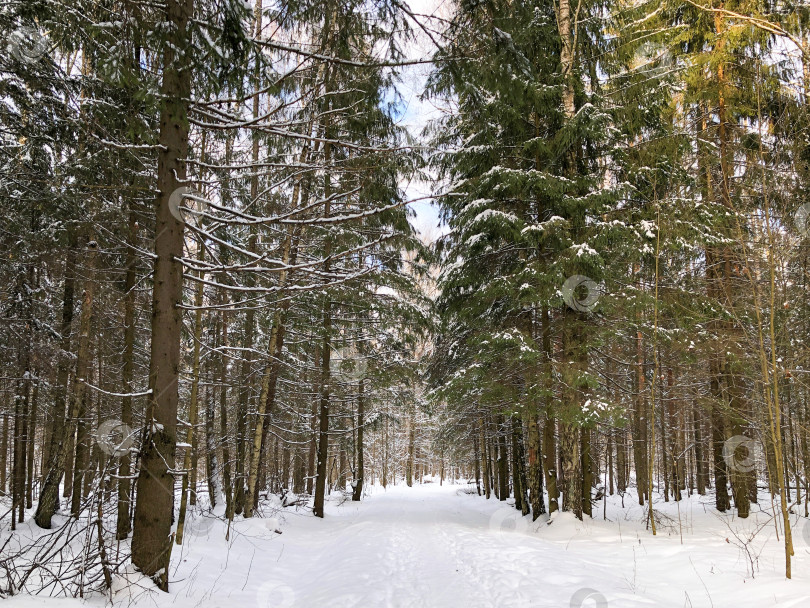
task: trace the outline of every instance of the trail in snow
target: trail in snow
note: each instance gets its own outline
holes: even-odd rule
[[[655,538],[644,528],[644,511],[636,505],[622,511],[617,496],[608,501],[608,521],[602,521],[601,504],[596,519],[581,522],[565,513],[548,525],[545,516],[533,523],[505,503],[467,494],[462,487],[429,485],[414,487],[375,488],[362,503],[330,501],[325,520],[315,519],[305,510],[284,509],[272,518],[235,521],[229,543],[224,540],[225,525],[217,519],[212,527],[201,525],[173,555],[171,594],[158,593],[134,573],[128,586],[119,578],[113,603],[122,606],[233,608],[406,607],[592,607],[716,606],[810,606],[810,530],[803,532],[807,521],[797,517],[794,581],[784,581],[782,548],[772,523],[749,542],[749,550],[756,556],[754,578],[742,540],[770,515],[755,511],[747,521],[721,516],[709,508],[709,498],[695,496],[678,504],[657,502],[661,533]],[[73,606],[73,600],[43,600],[21,597],[6,603],[11,608],[35,606]],[[104,605],[102,597],[89,602]],[[278,524],[284,534],[273,532]]]

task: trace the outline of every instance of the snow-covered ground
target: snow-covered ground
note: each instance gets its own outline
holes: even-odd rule
[[[213,518],[197,519],[182,548],[176,547],[172,557],[171,592],[163,595],[133,573],[129,585],[121,578],[115,581],[114,606],[190,608],[451,607],[691,607],[810,606],[810,530],[805,519],[795,516],[793,581],[784,578],[784,555],[770,514],[754,505],[748,521],[719,515],[710,508],[711,497],[693,497],[678,503],[655,502],[660,521],[656,538],[645,529],[644,512],[628,493],[623,510],[618,495],[607,500],[607,521],[603,520],[603,503],[594,509],[594,519],[582,522],[567,514],[558,514],[550,525],[544,517],[533,523],[503,503],[469,494],[464,486],[428,484],[415,487],[374,488],[362,503],[332,500],[323,521],[291,506],[265,518],[234,521],[228,542],[224,541],[225,524]],[[104,606],[105,598],[82,601],[16,597],[3,602],[7,608]]]

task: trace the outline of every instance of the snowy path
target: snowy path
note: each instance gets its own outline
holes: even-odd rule
[[[693,499],[682,507],[682,522],[687,529],[683,546],[676,529],[663,525],[661,534],[653,539],[640,522],[624,521],[603,522],[598,519],[584,523],[562,515],[551,525],[520,517],[511,506],[465,494],[456,487],[427,486],[378,490],[361,505],[347,503],[331,509],[323,522],[309,519],[306,526],[290,525],[283,542],[290,552],[283,561],[286,574],[273,579],[285,587],[290,606],[498,607],[505,606],[567,607],[590,595],[582,606],[648,607],[661,606],[758,606],[807,606],[810,601],[810,548],[798,537],[794,581],[786,582],[781,575],[781,549],[768,528],[756,538],[766,548],[753,547],[761,553],[755,580],[746,575],[745,557],[741,550],[725,539],[730,533],[721,520]],[[753,526],[754,518],[741,524],[741,531]],[[621,515],[642,517],[637,508]],[[656,508],[677,508],[671,503]]]
[[[288,508],[276,518],[235,521],[230,542],[225,542],[221,522],[189,536],[181,551],[178,547],[172,557],[172,593],[167,595],[135,587],[136,606],[228,608],[473,607],[643,607],[810,606],[810,542],[805,542],[800,522],[797,532],[793,582],[783,580],[781,547],[774,538],[773,526],[762,529],[751,546],[759,555],[755,579],[747,573],[746,559],[726,524],[697,497],[681,503],[682,545],[678,531],[677,506],[672,503],[655,505],[672,519],[654,539],[644,528],[642,511],[636,506],[620,512],[616,503],[608,503],[608,518],[581,522],[565,514],[548,526],[542,518],[533,524],[504,503],[465,494],[458,486],[376,488],[363,503],[330,503],[324,521]],[[72,601],[55,602],[18,598],[7,603],[11,607],[74,605]],[[739,535],[765,520],[761,513],[744,522],[726,519]],[[115,595],[115,605],[128,606],[131,599],[123,589]],[[278,524],[283,532],[280,536],[272,531]]]

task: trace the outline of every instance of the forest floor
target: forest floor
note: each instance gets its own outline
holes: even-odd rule
[[[533,523],[504,503],[479,497],[466,486],[430,484],[372,489],[361,504],[330,497],[325,520],[315,518],[303,508],[264,505],[265,517],[233,522],[227,542],[222,520],[196,514],[182,547],[175,547],[172,558],[170,594],[156,592],[149,581],[134,573],[114,580],[113,606],[176,608],[464,607],[689,607],[810,606],[810,527],[807,520],[795,515],[793,581],[784,579],[784,554],[767,504],[753,505],[751,517],[744,521],[712,510],[712,498],[695,496],[677,503],[657,500],[658,536],[645,529],[645,512],[629,493],[623,501],[616,495],[594,507],[594,518],[582,522],[567,514],[557,514],[549,525],[545,515]],[[86,601],[17,596],[3,602],[8,608],[104,606],[111,598],[96,597]]]

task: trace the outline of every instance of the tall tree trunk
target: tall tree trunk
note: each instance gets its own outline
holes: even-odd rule
[[[541,445],[539,427],[537,420],[537,412],[529,410],[527,414],[526,424],[527,428],[528,450],[528,463],[527,478],[533,520],[535,520],[542,514],[546,512],[543,491],[543,473],[541,465]]]
[[[36,427],[38,408],[40,381],[38,377],[38,372],[34,372],[34,376],[30,410],[28,418],[26,438],[27,436],[27,479],[25,493],[26,508],[33,508],[33,492],[34,470],[34,449],[36,441]]]
[[[358,390],[357,425],[357,435],[356,446],[357,456],[356,475],[352,497],[353,501],[361,501],[364,479],[364,411],[365,405],[364,384],[364,380],[360,379]]]
[[[281,470],[278,489],[279,492],[285,492],[289,490],[290,472],[290,449],[286,442],[282,438],[283,443],[281,445]]]
[[[727,84],[727,78],[724,71],[725,62],[721,61],[717,66],[718,90],[718,140],[720,167],[720,191],[721,201],[730,215],[736,218],[737,212],[731,199],[730,182],[733,172],[729,142],[727,110],[725,97]],[[729,406],[727,425],[729,436],[743,436],[743,420],[747,407],[745,403],[743,381],[732,368],[733,362],[724,356],[720,372],[727,398],[724,402]],[[728,310],[732,310],[735,303],[734,266],[742,267],[746,266],[745,261],[736,259],[747,254],[739,246],[735,252],[728,245],[719,250],[718,292],[722,295],[721,300]],[[748,495],[748,473],[735,466],[728,469],[737,516],[747,518],[751,509]],[[720,322],[724,340],[722,347],[728,352],[733,352],[739,358],[738,342],[741,330],[735,320]],[[725,28],[723,13],[718,11],[715,15],[715,27],[718,37],[717,50],[721,52],[725,42],[723,35]]]
[[[245,314],[243,332],[243,354],[241,370],[241,385],[239,393],[239,409],[237,423],[237,451],[235,513],[245,512],[245,517],[250,517],[253,509],[252,499],[249,488],[250,462],[251,454],[248,454],[248,416],[251,393],[251,382],[255,324],[255,314],[253,306],[249,306]],[[250,193],[252,206],[259,207],[259,170],[260,138],[258,130],[253,130],[251,134],[252,138],[251,160],[254,168],[250,180]],[[255,93],[252,102],[252,114],[254,121],[258,120],[260,111],[261,65],[257,60],[253,75],[253,85]],[[262,32],[262,0],[257,0],[254,7],[254,39],[260,39]],[[248,251],[254,254],[257,250],[257,233],[252,227],[248,242]],[[255,283],[252,273],[248,273],[245,280],[247,286],[252,287]],[[248,470],[246,478],[244,469],[246,461]],[[263,420],[263,417],[257,416],[254,421]]]
[[[98,442],[94,441],[95,435],[91,433],[88,439],[88,463],[86,467],[83,482],[83,499],[87,498],[90,494],[96,474],[102,470],[102,454]],[[95,393],[95,400],[91,398],[88,403],[92,404],[95,401],[95,412],[89,412],[86,419],[90,426],[94,421],[96,430],[101,426],[102,395],[100,391]],[[96,359],[95,378],[96,386],[102,387],[103,370],[102,343],[97,343],[95,350]],[[99,491],[103,490],[101,497],[102,502],[109,500],[109,485],[110,479],[101,478],[98,485]]]
[[[385,489],[388,484],[388,436],[389,438],[388,429],[388,418],[386,418],[383,425],[383,439],[382,446],[383,450],[382,459],[382,467],[381,484]]]
[[[336,490],[345,491],[346,487],[346,476],[345,472],[347,460],[345,445],[346,437],[344,429],[338,429],[339,442],[339,446],[337,462],[337,467],[334,478],[336,482],[334,486]]]
[[[671,443],[668,411],[669,407],[667,399],[664,395],[662,383],[658,382],[661,406],[661,433],[660,437],[661,443],[661,453],[664,487],[664,501],[669,502],[669,494],[672,489],[670,482],[673,474],[672,467],[672,450]]]
[[[231,463],[230,436],[228,426],[228,388],[227,359],[225,351],[228,345],[228,324],[227,315],[224,308],[220,315],[220,338],[218,363],[219,381],[219,395],[220,435],[219,443],[222,455],[222,462],[221,467],[223,475],[223,487],[226,505],[226,518],[232,520],[234,506],[233,501],[233,480],[231,474]],[[223,304],[226,296],[222,293]]]
[[[407,422],[407,429],[408,443],[406,467],[406,483],[408,487],[412,487],[414,474],[414,457],[415,435],[415,423],[413,410],[411,410],[408,415]]]
[[[324,517],[324,507],[326,484],[328,449],[329,410],[331,387],[330,366],[331,352],[332,314],[330,294],[327,290],[323,299],[323,307],[321,367],[321,385],[319,415],[319,425],[315,490],[313,514],[318,517]],[[330,212],[331,184],[328,169],[324,177],[324,217],[329,217]],[[330,272],[331,241],[327,240],[325,247],[325,262],[323,266],[324,276]],[[324,166],[329,167],[331,160],[332,145],[328,142],[324,147]],[[325,124],[324,131],[328,139],[329,125]],[[326,92],[330,88],[327,83]]]
[[[19,348],[19,376],[15,393],[14,430],[14,458],[12,474],[12,496],[11,529],[16,530],[15,520],[22,524],[24,520],[24,494],[26,474],[26,430],[30,395],[30,331],[26,331],[26,338]]]
[[[189,133],[188,112],[191,94],[191,75],[189,64],[187,23],[193,14],[194,0],[166,0],[165,11],[167,26],[163,54],[157,184],[160,193],[157,199],[155,253],[149,388],[146,415],[146,426],[138,480],[132,544],[132,563],[145,574],[152,577],[163,591],[168,591],[168,568],[172,545],[171,530],[173,516],[175,451],[180,357],[182,282],[183,224],[173,213],[172,205],[177,205],[178,190],[187,176],[184,160],[188,155]]]
[[[305,483],[306,471],[305,467],[306,461],[302,447],[299,444],[295,449],[294,456],[293,475],[292,492],[297,495],[302,494],[305,489]]]
[[[575,66],[577,27],[576,16],[572,12],[570,0],[559,0],[556,16],[561,45],[560,58],[563,86],[562,95],[563,109],[567,123],[571,122],[576,114],[574,79],[576,77]],[[560,453],[564,486],[562,511],[573,511],[580,519],[582,515],[581,486],[582,481],[579,477],[581,473],[577,428],[571,420],[563,420],[561,424]],[[567,309],[563,318],[563,333],[565,343],[563,349],[563,364],[568,367],[572,353],[579,350],[580,345],[575,343],[577,338],[568,326],[571,322],[577,322]],[[572,175],[576,172],[575,146],[571,145],[567,153],[567,172]],[[575,410],[578,406],[578,389],[564,392],[567,406]]]
[[[543,436],[541,445],[543,462],[542,468],[545,474],[546,485],[549,499],[549,515],[559,510],[559,493],[557,481],[556,419],[553,414],[552,407],[552,389],[553,385],[552,366],[553,356],[552,347],[550,314],[548,308],[544,306],[541,312],[541,325],[543,356],[543,383],[545,391],[544,401],[545,417],[543,428]]]
[[[624,429],[618,429],[616,435],[616,488],[618,493],[623,496],[627,489],[627,481],[628,455],[626,433]]]
[[[272,413],[274,406],[283,353],[286,319],[290,300],[284,297],[274,313],[273,322],[268,348],[268,356],[263,375],[258,407],[251,445],[245,502],[244,517],[251,517],[257,502],[257,487],[259,475],[259,466],[269,427],[268,418]],[[289,229],[283,245],[282,259],[285,266],[295,263],[297,249],[297,245],[293,245],[293,234]],[[289,276],[285,269],[280,275],[279,284],[283,295]]]
[[[76,431],[76,414],[73,409],[76,403],[72,392],[69,397],[70,402],[67,419],[67,438],[65,445],[64,472],[64,481],[62,495],[63,498],[67,499],[66,503],[69,505],[72,494],[73,482],[74,450]],[[75,391],[76,376],[74,371],[72,375],[71,386],[71,390]]]
[[[0,496],[5,496],[7,492],[8,449],[9,429],[9,411],[7,393],[3,406],[3,414],[2,433],[0,436]]]
[[[197,492],[191,473],[192,463],[197,461],[192,457],[197,445],[197,430],[200,370],[200,357],[202,334],[202,310],[204,291],[204,285],[201,279],[196,286],[194,304],[195,309],[193,357],[192,362],[192,381],[188,417],[188,428],[185,443],[183,467],[184,475],[182,480],[181,501],[176,532],[176,544],[182,544],[183,534],[187,508],[190,496]],[[205,256],[205,243],[199,243],[198,260],[203,261]],[[200,279],[204,278],[204,273],[200,271]]]
[[[724,512],[730,508],[730,498],[728,492],[728,482],[726,465],[723,455],[723,447],[726,440],[724,417],[719,405],[715,402],[712,409],[712,439],[715,485],[715,506],[718,511]],[[710,392],[717,399],[721,399],[718,376],[712,376],[710,380]]]
[[[584,367],[578,326],[581,322],[574,310],[564,310],[562,322],[562,358],[564,369],[562,370],[564,387],[562,391],[565,411],[560,422],[560,456],[563,491],[562,511],[572,512],[581,520],[583,511],[583,478],[584,464],[582,460],[582,448],[580,444],[580,424],[578,419],[582,401],[582,393],[579,386]]]
[[[318,427],[317,423],[318,403],[316,399],[312,399],[310,421],[310,438],[307,462],[307,473],[306,491],[309,496],[313,495],[314,491],[314,485],[317,472],[316,467],[317,439]],[[317,379],[313,383],[313,389],[312,393],[316,395],[320,394],[320,348],[316,346],[313,360],[314,368],[319,371],[315,374]]]
[[[331,321],[331,303],[328,294],[325,298],[323,310],[323,332],[321,356],[321,385],[319,415],[319,424],[314,504],[312,513],[317,517],[323,517],[326,485],[328,450],[329,415],[330,389]]]
[[[610,495],[614,495],[614,455],[615,441],[614,439],[615,429],[612,428],[608,430],[606,441],[606,464],[608,476],[608,490]]]
[[[215,400],[213,391],[210,387],[206,390],[205,411],[206,467],[206,478],[208,489],[210,505],[212,509],[223,501],[222,489],[219,480],[219,459],[217,453],[217,441],[215,431],[215,423],[216,413]]]
[[[512,416],[511,420],[512,426],[512,450],[513,476],[515,492],[516,508],[519,509],[524,516],[530,513],[529,498],[527,495],[527,481],[524,450],[523,443],[523,432],[521,419],[517,416]]]
[[[498,459],[498,474],[499,492],[498,497],[500,501],[506,501],[510,495],[509,484],[508,452],[506,438],[507,428],[502,417],[498,416],[496,419],[497,433]]]
[[[52,516],[59,506],[59,487],[67,455],[67,441],[66,412],[68,381],[70,373],[71,326],[73,318],[76,252],[77,241],[74,229],[69,229],[68,234],[68,246],[65,259],[62,316],[60,331],[60,347],[57,366],[57,375],[53,407],[51,411],[51,438],[48,450],[49,456],[46,466],[46,470],[34,519],[38,526],[45,529],[50,529]],[[9,419],[6,415],[6,427]]]
[[[473,445],[474,465],[476,488],[478,496],[482,496],[481,481],[481,463],[478,445],[478,439],[475,424],[473,427],[471,436]]]
[[[582,497],[580,471],[580,453],[577,434],[578,429],[569,423],[561,422],[560,427],[560,459],[562,463],[563,500],[562,511],[572,512],[581,520],[582,512]]]
[[[71,512],[74,517],[78,517],[84,490],[84,477],[88,463],[89,445],[88,421],[91,399],[87,385],[90,381],[92,371],[91,362],[92,352],[91,329],[95,291],[95,263],[97,244],[94,240],[88,240],[85,261],[86,273],[81,312],[76,365],[76,378],[73,396],[74,402],[72,419],[76,428],[75,455],[73,470]]]
[[[633,456],[636,474],[637,491],[639,505],[644,505],[645,497],[649,496],[648,485],[649,474],[648,467],[647,427],[648,429],[645,381],[645,359],[641,331],[637,331],[636,340],[636,372],[633,376],[634,381],[633,388],[635,399],[633,414],[632,440],[633,444]]]
[[[523,417],[526,429],[528,453],[528,464],[526,474],[526,480],[533,521],[537,519],[541,513],[545,513],[545,507],[543,497],[543,475],[541,463],[541,445],[538,421],[538,405],[535,399],[529,407],[524,408]],[[538,334],[534,315],[532,321],[532,335]],[[536,382],[542,382],[542,372],[537,370]]]
[[[489,459],[487,451],[487,444],[485,436],[485,426],[483,418],[479,418],[478,425],[478,434],[479,446],[481,457],[483,481],[485,495],[488,500],[491,496],[491,468],[489,463]]]
[[[251,517],[258,501],[257,486],[259,479],[259,469],[261,456],[263,452],[269,427],[268,418],[272,413],[275,403],[278,378],[280,371],[284,344],[287,313],[290,305],[290,299],[284,297],[290,276],[287,267],[295,264],[297,258],[299,234],[291,226],[287,226],[282,246],[282,255],[283,269],[280,273],[278,286],[281,300],[274,313],[271,334],[267,349],[268,356],[262,377],[262,381],[248,464],[247,485],[246,489],[244,515],[247,518]],[[299,179],[293,188],[292,201],[295,207],[302,198],[302,183]],[[299,158],[302,164],[308,160],[309,150],[306,145]]]
[[[583,514],[592,517],[592,505],[591,490],[593,486],[594,477],[593,468],[593,460],[591,450],[591,437],[592,433],[591,429],[584,427],[580,429],[580,435],[581,439],[580,444],[581,450],[580,455],[582,471],[582,508]]]
[[[699,495],[705,495],[707,486],[708,468],[706,461],[702,429],[702,419],[697,405],[693,403],[692,409],[694,444],[694,452],[696,475],[696,488]]]
[[[134,209],[130,206],[127,246],[124,304],[124,344],[122,374],[122,386],[125,394],[121,402],[121,421],[125,428],[132,428],[133,422],[132,400],[134,368],[135,322],[135,301],[136,267],[137,220]],[[131,506],[130,502],[131,482],[131,457],[128,449],[120,457],[118,471],[119,476],[117,489],[118,493],[116,535],[117,540],[126,539],[131,531]]]

